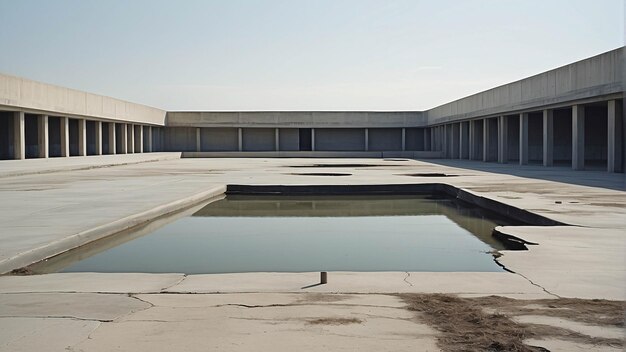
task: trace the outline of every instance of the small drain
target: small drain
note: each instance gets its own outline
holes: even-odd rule
[[[308,176],[350,176],[353,174],[347,173],[291,173],[291,175]]]

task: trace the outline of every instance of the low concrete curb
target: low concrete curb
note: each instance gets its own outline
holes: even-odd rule
[[[181,152],[174,153],[137,154],[113,155],[107,155],[99,156],[98,161],[105,161],[100,163],[95,162],[96,160],[89,160],[95,156],[79,157],[72,157],[74,165],[45,165],[47,162],[58,159],[66,159],[64,158],[39,159],[19,160],[19,162],[26,163],[32,163],[32,168],[18,168],[11,171],[9,163],[14,161],[2,161],[5,167],[0,173],[0,178],[61,172],[86,170],[144,163],[168,160],[181,159]],[[110,161],[103,158],[112,157]],[[122,159],[126,156],[128,156],[127,160]],[[138,158],[133,158],[134,155]]]
[[[7,273],[14,269],[23,267],[88,243],[114,234],[138,225],[151,221],[160,216],[168,214],[192,205],[205,201],[223,194],[226,190],[226,185],[215,186],[207,190],[179,200],[157,206],[157,207],[105,224],[66,237],[62,239],[48,244],[19,254],[0,262],[0,273]]]

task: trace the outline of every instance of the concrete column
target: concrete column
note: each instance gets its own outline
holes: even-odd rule
[[[364,130],[364,151],[369,151],[369,130],[370,129],[366,128]]]
[[[459,125],[459,159],[468,159],[467,155],[468,155],[469,144],[467,138],[468,140],[468,122],[460,122]]]
[[[607,102],[608,114],[608,129],[607,144],[608,148],[607,157],[607,172],[622,172],[624,169],[624,165],[622,165],[623,155],[622,156],[624,139],[623,130],[623,123],[622,106],[615,100],[611,100]]]
[[[25,112],[19,111],[14,113],[14,140],[13,138],[14,146],[14,159],[19,160],[25,159]]]
[[[126,154],[128,151],[128,128],[126,124],[120,124],[122,128],[120,129],[122,133],[122,137],[121,135],[120,138],[122,141],[121,150],[118,152],[121,154]]]
[[[49,121],[48,115],[39,115],[37,120],[38,122],[38,150],[40,158],[49,158],[49,130],[48,119]]]
[[[87,154],[86,125],[86,120],[84,119],[78,119],[78,155],[81,156],[86,156]]]
[[[147,141],[147,148],[146,152],[152,152],[153,150],[152,144],[153,142],[152,130],[152,126],[146,126],[147,128],[147,137],[146,135]]]
[[[143,132],[143,126],[141,125],[137,125],[135,126],[137,133],[137,139],[138,139],[137,143],[137,147],[135,151],[135,152],[139,153],[143,153],[143,137],[144,139]]]
[[[199,152],[201,151],[201,130],[200,128],[196,128],[196,151]]]
[[[126,149],[127,153],[133,153],[135,152],[134,147],[135,142],[134,133],[134,129],[135,125],[131,124],[127,124],[127,144]]]
[[[553,147],[554,143],[553,138],[553,109],[544,109],[543,112],[543,166],[553,166]]]
[[[402,128],[401,132],[402,136],[401,139],[402,151],[405,151],[406,149],[406,129],[404,128]]]
[[[442,135],[441,142],[441,149],[443,152],[443,157],[445,158],[449,158],[450,156],[449,152],[450,153],[448,145],[448,133],[449,125],[445,125],[441,126],[441,137]]]
[[[313,128],[311,128],[311,150],[314,151],[315,151],[315,129]]]
[[[584,164],[585,160],[585,140],[584,136],[585,120],[585,110],[583,105],[574,105],[572,108],[572,169],[577,170],[583,170],[585,166]]]
[[[243,141],[242,128],[238,128],[238,151],[242,151],[243,149]]]
[[[508,163],[508,133],[507,116],[499,116],[498,119],[498,163]]]
[[[424,128],[423,130],[422,128],[423,134],[423,150],[425,151],[429,151],[431,146],[431,136],[430,129],[428,128]]]
[[[69,157],[70,156],[69,147],[69,118],[67,117],[60,117],[60,129],[61,129],[60,133],[61,155],[61,156],[65,157]]]
[[[489,129],[489,119],[484,119],[483,122],[483,161],[487,162],[488,161],[489,161],[490,138]]]
[[[109,128],[108,129],[109,153],[110,154],[116,154],[116,131],[115,127],[116,127],[114,122],[109,122],[111,123],[108,123]]]
[[[102,155],[103,144],[102,131],[102,122],[100,121],[95,121],[95,154],[98,155]]]
[[[279,128],[275,128],[275,151],[280,151],[280,133]]]
[[[165,146],[165,127],[159,127],[159,151],[166,151]]]
[[[469,142],[468,149],[468,159],[471,160],[475,160],[475,152],[476,154],[475,141],[476,138],[475,133],[475,128],[476,128],[474,120],[471,120],[467,123],[469,123],[468,130],[468,144]]]
[[[528,151],[528,125],[529,117],[528,113],[521,113],[519,116],[519,124],[520,122],[519,131],[519,164],[524,165],[528,164],[528,156],[529,158]]]

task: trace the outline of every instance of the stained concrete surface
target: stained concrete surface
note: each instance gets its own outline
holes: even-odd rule
[[[557,339],[528,339],[524,342],[529,345],[542,347],[552,352],[584,352],[588,351],[601,352],[623,352],[623,349],[619,347],[603,346],[596,345],[590,344],[579,343]]]
[[[445,166],[419,161],[385,161],[378,159],[341,160],[287,159],[176,159],[128,164],[129,156],[115,156],[117,166],[89,168],[89,158],[70,158],[41,162],[41,174],[34,160],[27,173],[10,177],[10,169],[19,165],[9,161],[4,178],[0,172],[0,260],[26,257],[31,250],[63,240],[69,235],[81,233],[147,212],[156,207],[179,206],[231,184],[365,184],[444,183],[572,225],[546,228],[508,227],[504,231],[539,244],[523,252],[505,252],[498,260],[515,273],[399,273],[330,273],[328,285],[309,287],[308,291],[352,293],[356,302],[367,301],[365,292],[446,292],[473,297],[493,294],[530,299],[556,296],[623,299],[626,286],[624,271],[626,201],[625,192],[616,187],[624,176],[599,172],[593,173],[594,186],[582,185],[589,172],[580,173],[558,168],[549,168],[551,180],[542,179],[541,172],[528,170],[524,176],[500,174],[501,165],[480,162],[481,171],[457,166],[449,160]],[[59,350],[137,350],[208,349],[250,350],[265,347],[275,350],[342,349],[435,350],[436,334],[414,318],[408,319],[394,298],[384,298],[379,311],[373,305],[331,306],[331,302],[317,302],[318,306],[292,305],[300,299],[281,292],[304,292],[300,288],[317,282],[317,273],[285,275],[259,274],[233,274],[229,276],[79,273],[0,278],[0,351]],[[312,172],[350,172],[350,177],[293,176],[289,167],[329,163],[370,163],[377,166],[365,168],[306,168]],[[318,326],[306,320],[325,317],[352,317],[364,323],[357,324]],[[111,303],[87,309],[91,295],[106,295]],[[410,173],[442,173],[459,175],[447,178],[404,176]],[[235,296],[220,294],[183,294],[179,292],[239,292],[252,292]],[[577,348],[568,342],[543,341],[547,344]],[[67,161],[88,164],[79,168],[63,164]],[[272,303],[259,309],[246,306]],[[54,163],[54,172],[49,174],[50,162]],[[132,294],[120,301],[119,294]],[[75,304],[66,295],[78,297]],[[586,350],[603,350],[587,346]]]

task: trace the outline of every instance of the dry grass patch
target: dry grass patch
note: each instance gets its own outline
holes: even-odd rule
[[[420,313],[420,318],[442,333],[437,336],[439,347],[444,351],[450,352],[463,351],[473,352],[484,351],[508,351],[523,352],[546,351],[544,348],[526,345],[523,341],[531,338],[540,339],[549,337],[588,344],[616,347],[623,347],[623,340],[589,336],[562,328],[545,325],[517,323],[508,317],[518,315],[540,315],[553,316],[603,326],[624,326],[624,302],[597,300],[564,299],[544,300],[517,300],[495,296],[476,298],[462,298],[455,296],[439,294],[403,294],[399,296],[408,304],[408,309]]]

